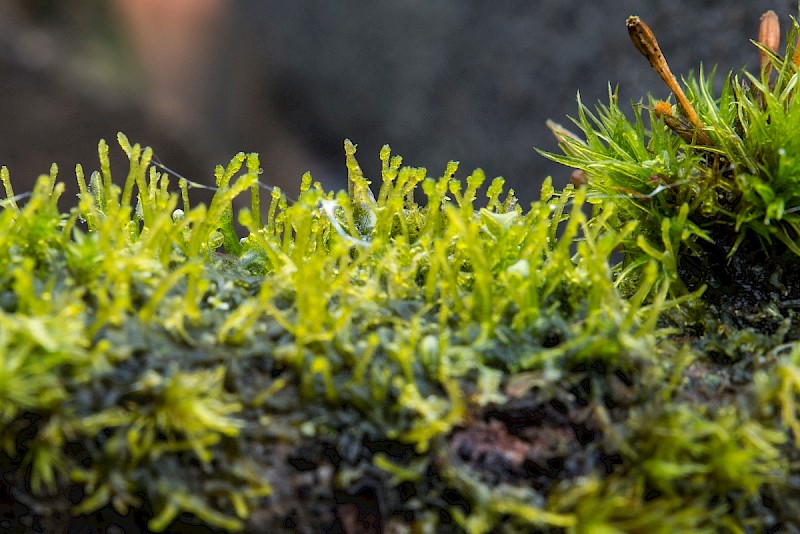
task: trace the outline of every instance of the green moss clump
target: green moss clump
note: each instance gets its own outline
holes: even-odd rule
[[[633,118],[625,115],[614,92],[609,91],[609,104],[598,106],[595,114],[580,101],[576,123],[583,137],[552,124],[564,154],[544,154],[552,159],[586,172],[589,185],[589,201],[602,211],[605,205],[613,205],[615,216],[607,220],[615,227],[635,221],[638,228],[624,244],[627,268],[636,269],[654,258],[662,265],[662,278],[672,285],[674,294],[685,294],[688,287],[699,287],[710,280],[706,273],[720,255],[729,258],[761,253],[761,259],[788,256],[780,261],[791,262],[800,254],[800,190],[798,182],[800,163],[795,155],[800,148],[796,126],[800,111],[800,101],[795,97],[797,76],[796,43],[799,27],[794,21],[783,56],[758,43],[768,62],[757,77],[747,72],[727,75],[718,96],[714,96],[715,75],[705,75],[703,67],[686,81],[686,95],[702,127],[694,130],[678,107],[650,96],[646,103],[633,104]]]
[[[589,173],[589,186],[556,192],[546,179],[539,199],[523,209],[498,177],[487,186],[479,169],[460,182],[452,162],[437,179],[382,149],[382,173],[374,194],[355,157],[356,145],[345,141],[348,192],[326,192],[306,174],[296,202],[273,189],[262,220],[258,157],[241,153],[215,172],[215,194],[208,206],[189,202],[191,182],[181,177],[176,187],[151,164],[152,150],[118,139],[131,164],[124,183],[111,180],[108,145],[100,143],[100,170],[87,178],[78,166],[79,203],[59,212],[56,170],[41,178],[27,200],[14,195],[6,169],[0,172],[7,194],[0,216],[0,358],[0,496],[15,499],[18,519],[63,529],[81,518],[131,514],[140,529],[179,531],[191,522],[229,531],[316,531],[372,524],[388,530],[431,532],[672,532],[798,528],[797,484],[798,379],[797,277],[776,274],[797,249],[789,154],[789,126],[778,114],[793,113],[796,67],[775,55],[778,82],[752,78],[750,90],[728,83],[719,98],[710,98],[710,80],[690,82],[690,96],[715,146],[694,144],[652,117],[646,129],[640,107],[630,123],[613,101],[595,116],[582,106],[578,122],[587,141],[565,134],[563,161]],[[234,198],[249,193],[251,209],[234,210]],[[731,142],[715,119],[739,132]],[[617,250],[625,252],[621,265],[612,265]],[[736,280],[754,284],[748,294]],[[714,260],[720,249],[731,259]]]

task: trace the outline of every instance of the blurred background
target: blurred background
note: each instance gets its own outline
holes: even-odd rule
[[[620,102],[641,100],[648,91],[665,98],[669,93],[629,40],[624,21],[636,13],[652,27],[674,72],[680,77],[700,65],[718,65],[719,74],[758,64],[757,50],[748,40],[756,38],[760,15],[769,8],[778,12],[784,33],[797,9],[797,1],[685,0],[640,3],[629,0],[516,0],[340,0],[333,2],[298,0],[3,0],[0,4],[0,164],[8,166],[17,191],[23,191],[55,161],[69,184],[77,162],[90,171],[98,168],[96,146],[101,137],[110,142],[117,179],[122,180],[128,165],[114,138],[122,130],[133,141],[151,146],[164,164],[196,181],[211,183],[215,166],[239,151],[259,151],[265,172],[261,180],[295,193],[302,173],[308,171],[329,189],[345,186],[343,139],[358,143],[360,163],[373,182],[379,181],[379,148],[386,143],[410,165],[427,167],[431,176],[440,176],[449,160],[461,161],[459,178],[481,166],[489,177],[503,175],[524,202],[537,197],[542,178],[551,174],[557,184],[565,184],[571,172],[544,159],[533,149],[558,150],[544,122],[549,118],[566,125],[576,112],[576,93],[590,105],[607,98],[608,84],[619,87]]]

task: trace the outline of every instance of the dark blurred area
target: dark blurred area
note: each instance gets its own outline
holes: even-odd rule
[[[720,82],[726,72],[757,64],[758,54],[749,40],[756,38],[760,14],[771,8],[778,13],[785,32],[798,6],[794,1],[677,0],[662,2],[550,0],[537,2],[503,1],[392,0],[327,2],[262,0],[5,0],[0,3],[0,164],[8,166],[17,191],[29,190],[31,181],[56,161],[69,184],[76,162],[89,171],[98,169],[96,146],[101,137],[114,147],[116,131],[124,131],[131,140],[153,147],[163,164],[197,181],[210,182],[215,164],[226,163],[236,151],[260,152],[265,181],[295,193],[302,173],[308,170],[329,189],[345,186],[343,139],[348,138],[359,145],[359,159],[369,178],[379,182],[378,150],[386,143],[410,165],[428,167],[430,175],[439,176],[449,160],[461,161],[460,178],[481,166],[490,178],[501,174],[525,202],[536,197],[543,177],[550,175],[563,185],[571,173],[538,155],[533,149],[558,150],[544,122],[549,118],[568,126],[567,115],[576,115],[576,92],[588,104],[607,99],[608,83],[619,87],[620,102],[641,100],[648,91],[665,98],[669,92],[629,40],[624,24],[628,15],[637,14],[655,31],[673,71],[680,76],[702,64],[718,66]],[[124,177],[128,165],[120,150],[112,150],[118,180]]]

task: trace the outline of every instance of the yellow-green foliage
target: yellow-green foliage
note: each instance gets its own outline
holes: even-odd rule
[[[326,192],[306,175],[296,202],[273,190],[262,222],[258,157],[241,153],[215,172],[217,191],[209,205],[190,205],[187,179],[174,184],[151,165],[152,152],[119,136],[120,145],[130,158],[130,173],[120,186],[111,179],[107,144],[100,143],[101,170],[86,178],[78,166],[79,203],[66,212],[58,211],[56,170],[41,178],[25,204],[15,195],[3,170],[7,196],[0,220],[0,444],[34,495],[48,495],[76,486],[85,493],[71,513],[91,513],[109,504],[122,513],[148,502],[154,511],[148,527],[161,531],[183,512],[223,529],[243,529],[251,512],[266,503],[274,486],[257,448],[312,439],[335,441],[355,431],[365,440],[394,442],[411,451],[400,459],[377,454],[370,460],[389,486],[412,480],[420,490],[412,522],[419,528],[444,527],[442,516],[453,518],[449,528],[478,532],[565,528],[574,532],[703,529],[742,524],[742,506],[719,507],[708,499],[751,499],[764,485],[782,485],[789,468],[780,460],[784,425],[796,429],[795,386],[787,366],[775,397],[764,392],[762,406],[779,405],[782,416],[762,425],[725,409],[651,406],[647,401],[681,394],[683,369],[694,356],[664,341],[673,331],[661,328],[662,313],[697,295],[666,300],[673,283],[660,277],[664,257],[643,264],[624,299],[610,265],[613,251],[637,236],[635,224],[614,225],[615,207],[611,203],[590,221],[584,212],[585,190],[556,191],[545,181],[540,200],[523,209],[510,192],[502,198],[503,179],[494,179],[479,202],[484,175],[476,170],[462,185],[451,162],[441,178],[431,178],[425,169],[401,167],[401,159],[383,148],[381,181],[375,197],[356,160],[354,144],[345,143],[350,192]],[[618,455],[623,466],[611,473],[599,470],[559,483],[549,495],[524,483],[491,485],[444,452],[452,431],[468,425],[484,407],[508,402],[510,376],[544,392],[585,380],[594,384],[590,400],[603,453]],[[605,372],[634,377],[637,407],[623,418],[610,415]],[[664,246],[677,253],[686,216],[663,230]],[[469,510],[446,505],[440,496],[449,487],[469,502]],[[249,191],[252,209],[233,210],[233,199]],[[422,482],[427,471],[436,470],[441,481],[429,488]],[[340,483],[355,475],[342,469]]]

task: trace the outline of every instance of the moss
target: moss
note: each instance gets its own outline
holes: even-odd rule
[[[425,169],[405,167],[385,146],[375,195],[356,160],[356,145],[345,141],[348,192],[326,192],[306,174],[295,202],[271,189],[262,221],[258,157],[241,153],[215,172],[215,194],[209,205],[191,205],[189,190],[199,184],[158,171],[151,150],[117,139],[130,161],[130,174],[118,184],[110,175],[109,146],[99,143],[100,170],[87,178],[78,166],[79,200],[68,212],[59,211],[57,168],[41,178],[29,196],[15,195],[6,169],[0,172],[7,194],[0,217],[0,462],[4,475],[0,494],[17,502],[15,521],[63,529],[83,518],[130,514],[139,529],[178,531],[195,522],[217,529],[258,531],[374,528],[429,532],[752,531],[797,527],[796,491],[798,413],[797,278],[791,273],[797,250],[791,128],[797,67],[773,53],[776,79],[749,77],[749,88],[730,82],[712,99],[710,79],[689,80],[688,100],[704,125],[704,136],[688,135],[678,113],[636,107],[630,122],[614,100],[595,115],[582,105],[577,122],[586,140],[558,128],[566,155],[553,158],[586,171],[589,184],[556,192],[546,179],[539,200],[523,208],[499,177],[489,184],[479,169],[460,182],[453,162],[435,179]],[[249,194],[251,209],[234,209],[234,198]]]

